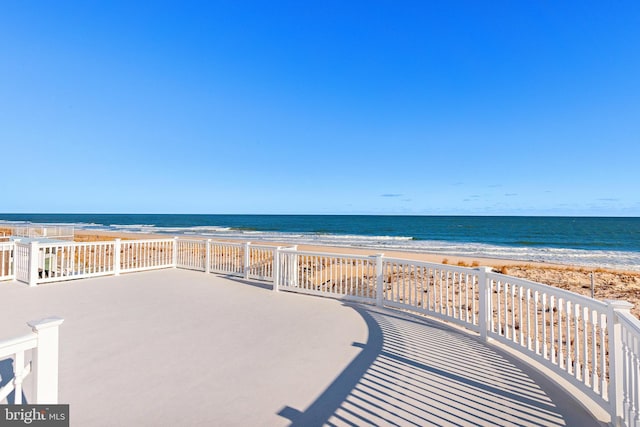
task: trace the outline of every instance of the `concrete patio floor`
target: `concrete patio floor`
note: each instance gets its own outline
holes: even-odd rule
[[[600,424],[561,389],[527,365],[492,346],[483,345],[478,338],[440,323],[374,307],[270,290],[270,286],[191,271],[172,269],[58,283],[31,288],[16,282],[0,282],[0,340],[28,333],[27,321],[53,315],[66,319],[60,329],[60,403],[69,403],[72,426],[202,426],[429,425],[457,426],[472,425],[588,426]],[[25,385],[27,398],[30,386],[28,378]]]

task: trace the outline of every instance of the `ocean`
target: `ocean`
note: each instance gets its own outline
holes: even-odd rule
[[[606,267],[640,271],[640,218],[598,217],[452,216],[387,216],[365,215],[207,215],[163,214],[0,214],[0,226],[23,225],[28,223],[66,225],[72,225],[78,229],[167,234],[174,236],[200,236],[258,242],[279,242],[364,248],[372,248],[372,253],[387,250],[436,253],[441,255],[497,258],[578,265],[588,267]]]

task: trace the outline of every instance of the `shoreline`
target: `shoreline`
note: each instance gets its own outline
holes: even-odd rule
[[[361,248],[348,246],[296,244],[300,250],[320,252],[365,255],[375,255],[382,252],[385,256],[442,264],[457,265],[463,262],[467,266],[477,263],[481,266],[496,268],[507,266],[520,266],[524,265],[537,267],[560,268],[566,268],[589,271],[608,271],[632,274],[640,274],[640,272],[616,268],[598,267],[589,267],[580,265],[500,258],[484,257],[474,257],[413,251],[393,250],[384,250],[384,248]],[[107,237],[111,239],[119,238],[131,240],[152,238],[157,239],[163,239],[175,237],[172,235],[162,234],[97,230],[75,230],[76,238],[83,236],[83,238],[100,237]],[[265,242],[258,239],[254,241],[247,239],[234,239],[214,238],[215,241],[234,242],[251,242],[257,244],[262,244],[270,246],[294,246],[292,242]],[[180,238],[199,240],[205,240],[209,237],[197,235],[179,235]]]

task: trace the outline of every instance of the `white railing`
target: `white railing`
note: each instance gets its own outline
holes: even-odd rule
[[[488,284],[488,336],[498,340],[516,349],[533,357],[594,397],[605,407],[609,405],[608,384],[610,365],[607,357],[609,333],[607,314],[608,308],[606,303],[564,290],[496,273],[487,273]]]
[[[274,258],[277,247],[264,245],[253,245],[249,243],[237,243],[215,242],[208,240],[192,240],[176,239],[177,250],[176,267],[181,268],[207,272],[212,272],[231,275],[242,276],[246,278],[269,281],[273,280],[273,274]]]
[[[0,243],[0,256],[5,245],[13,248],[13,256],[5,255],[7,264],[6,271],[11,273],[6,279],[16,279],[34,286],[38,284],[76,279],[173,267],[240,276],[249,279],[273,281],[274,258],[277,247],[264,245],[252,245],[248,243],[226,243],[201,240],[174,239],[120,240],[101,242],[20,242]],[[0,269],[2,266],[2,258],[0,258]]]
[[[177,265],[174,255],[177,239],[140,240],[124,241],[117,239],[115,241],[97,242],[64,242],[44,243],[32,241],[27,244],[19,241],[15,241],[15,255],[14,260],[15,278],[32,286],[39,284],[108,275],[173,267]]]
[[[43,283],[115,274],[115,242],[91,242],[81,243],[77,242],[59,243],[37,243],[37,283]]]
[[[31,258],[30,254],[31,246],[30,244],[21,242],[16,240],[14,243],[15,244],[14,259],[13,258],[15,276],[16,280],[27,283],[31,283],[30,278],[31,266]],[[36,279],[34,276],[34,280]]]
[[[201,271],[206,271],[207,263],[208,241],[202,240],[188,240],[178,239],[177,242],[176,268],[180,268]]]
[[[275,252],[279,249],[273,246],[259,245],[252,245],[254,244],[245,246],[248,248],[248,255],[246,252],[244,257],[248,260],[247,265],[247,277],[250,279],[264,280],[273,281],[273,274]]]
[[[66,226],[17,226],[13,228],[13,234],[18,237],[22,237],[36,239],[43,238],[54,239],[73,240],[74,236],[74,228]]]
[[[16,279],[32,284],[109,274],[174,267],[239,276],[249,279],[271,280],[275,289],[375,304],[437,317],[477,332],[486,340],[493,339],[535,359],[587,393],[604,408],[610,411],[612,418],[622,425],[640,425],[640,322],[628,313],[629,304],[613,301],[603,302],[557,288],[492,272],[488,267],[470,268],[385,257],[381,255],[367,256],[324,253],[241,243],[213,242],[209,241],[176,239],[46,244],[14,242],[14,270]]]
[[[241,243],[210,242],[210,262],[208,271],[223,274],[240,276],[244,276],[245,272],[245,245]]]
[[[15,246],[14,242],[0,242],[0,280],[11,280],[15,278],[15,271],[14,254]]]
[[[383,269],[383,291],[384,305],[396,308],[410,310],[460,324],[474,331],[478,331],[479,292],[478,279],[480,273],[476,270],[467,268],[384,257],[382,261]]]
[[[276,275],[273,289],[361,301],[424,314],[459,324],[480,334],[485,340],[495,339],[535,359],[590,395],[597,403],[611,414],[614,424],[640,426],[640,322],[628,313],[629,304],[616,301],[603,302],[557,288],[491,272],[489,268],[470,268],[390,258],[382,256],[362,257],[299,251],[287,249],[277,251]],[[363,284],[354,295],[348,290],[351,283]]]
[[[375,258],[364,256],[309,252],[286,249],[279,251],[279,261],[277,283],[277,288],[302,293],[317,295],[324,295],[342,299],[372,303],[376,301],[376,279],[377,279]]]
[[[27,335],[11,339],[0,341],[0,404],[58,404],[58,329],[63,319],[54,317],[28,323],[33,332]],[[30,398],[25,395],[23,384],[26,377],[33,372],[35,379],[35,387]]]
[[[130,272],[175,267],[176,263],[174,257],[174,246],[176,243],[176,239],[152,239],[148,240],[133,240],[129,241],[125,240],[120,242],[120,272]]]
[[[628,312],[629,306],[620,309],[616,314],[616,321],[620,326],[618,341],[619,345],[616,348],[616,361],[620,371],[616,378],[620,378],[620,382],[615,385],[619,390],[620,401],[615,402],[618,415],[618,423],[622,425],[631,426],[640,426],[640,389],[639,385],[640,379],[640,321]]]

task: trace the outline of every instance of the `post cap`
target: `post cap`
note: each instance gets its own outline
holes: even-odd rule
[[[35,332],[52,327],[58,326],[64,322],[63,318],[56,316],[53,316],[45,318],[27,322],[28,326],[32,328],[33,332]]]
[[[627,301],[623,300],[612,300],[608,299],[603,301],[610,307],[614,309],[629,310],[635,306],[631,303]]]

